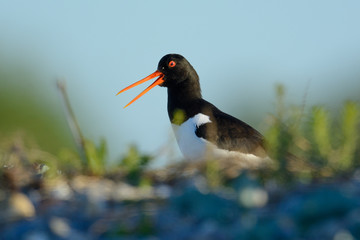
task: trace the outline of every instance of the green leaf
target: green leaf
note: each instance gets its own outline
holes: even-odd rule
[[[330,153],[332,148],[331,144],[329,131],[330,131],[329,115],[327,111],[322,107],[314,107],[312,111],[312,130],[314,143],[316,144],[318,152],[320,153],[321,157],[326,158],[327,158]]]

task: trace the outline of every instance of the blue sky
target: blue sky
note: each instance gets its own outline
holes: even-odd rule
[[[260,130],[264,130],[263,121],[267,113],[274,111],[274,83],[285,83],[289,103],[301,104],[306,94],[308,104],[323,104],[331,106],[339,104],[345,99],[358,97],[360,76],[360,2],[356,0],[334,1],[330,0],[308,1],[269,0],[255,1],[44,1],[33,1],[0,1],[0,46],[7,54],[33,62],[43,73],[43,78],[38,81],[50,94],[55,95],[53,87],[54,78],[63,76],[67,81],[69,94],[86,136],[93,139],[106,138],[109,144],[112,159],[121,155],[130,143],[136,143],[142,151],[155,154],[169,141],[173,141],[166,109],[166,89],[157,87],[126,109],[121,108],[151,83],[145,84],[118,96],[114,95],[121,89],[153,72],[162,56],[168,53],[178,53],[184,55],[192,64],[199,74],[204,98],[215,104],[221,109],[242,119]]]

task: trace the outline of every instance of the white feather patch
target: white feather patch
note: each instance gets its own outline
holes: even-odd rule
[[[202,158],[205,154],[207,147],[207,141],[202,138],[200,138],[195,134],[196,128],[204,124],[211,122],[209,116],[200,113],[193,116],[195,117],[190,118],[179,126],[180,125],[172,124],[172,125],[179,147],[185,158],[193,160]]]

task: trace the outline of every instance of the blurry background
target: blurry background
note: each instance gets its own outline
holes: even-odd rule
[[[69,97],[85,137],[95,140],[106,139],[110,150],[109,160],[116,161],[126,150],[130,144],[136,144],[140,150],[152,154],[163,154],[159,158],[167,159],[161,150],[172,137],[166,109],[167,94],[164,88],[155,88],[127,109],[121,108],[151,83],[145,84],[115,97],[119,90],[155,71],[160,58],[167,53],[178,53],[184,55],[196,69],[200,77],[203,97],[224,111],[242,119],[262,131],[266,128],[263,121],[266,115],[274,110],[274,85],[281,82],[286,86],[288,104],[302,104],[306,99],[306,106],[321,104],[336,110],[345,99],[359,100],[360,84],[360,1],[321,1],[224,1],[216,3],[207,1],[40,1],[0,1],[0,137],[5,138],[14,133],[25,133],[31,141],[56,154],[64,147],[74,148],[74,143],[66,123],[63,107],[55,82],[58,77],[66,80]],[[175,158],[180,154],[174,146]]]

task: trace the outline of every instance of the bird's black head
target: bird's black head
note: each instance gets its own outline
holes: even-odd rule
[[[159,62],[158,67],[158,71],[164,74],[163,78],[164,82],[159,86],[168,87],[177,87],[175,86],[184,81],[198,81],[198,76],[195,70],[189,62],[182,56],[178,54],[166,54]]]
[[[166,87],[170,90],[178,90],[178,92],[185,92],[189,94],[194,96],[201,97],[199,79],[197,74],[195,70],[187,60],[182,56],[178,54],[169,54],[162,57],[158,65],[158,69],[153,73],[141,80],[129,86],[118,92],[119,94],[127,90],[153,78],[158,77],[153,83],[129,103],[124,107],[128,106],[139,98],[152,88],[158,85]]]

